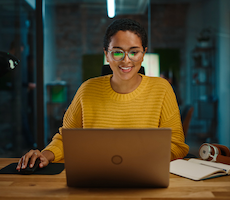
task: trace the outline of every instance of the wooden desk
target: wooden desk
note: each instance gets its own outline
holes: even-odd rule
[[[212,199],[230,199],[230,176],[226,176],[202,181],[194,181],[174,175],[170,174],[170,184],[168,188],[154,189],[87,189],[69,188],[66,184],[65,170],[61,174],[55,175],[12,175],[0,174],[0,199],[9,200],[9,199],[26,200],[41,200],[60,199],[65,200],[70,199],[97,200],[101,199],[106,200],[149,200],[156,199],[160,200],[173,199],[178,199],[182,200],[187,199],[203,199],[207,200]],[[9,158],[0,158],[0,169],[13,162],[17,162],[19,159]]]

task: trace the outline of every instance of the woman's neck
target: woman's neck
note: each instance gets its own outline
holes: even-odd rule
[[[127,94],[133,92],[140,84],[142,80],[142,76],[138,74],[138,76],[134,77],[130,80],[117,80],[113,75],[110,81],[111,86],[114,91],[121,94]]]

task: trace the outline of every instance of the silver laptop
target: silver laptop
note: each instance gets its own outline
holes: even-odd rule
[[[67,185],[71,187],[116,187],[120,188],[125,187],[143,187],[147,188],[151,187],[168,187],[169,183],[169,169],[171,146],[171,129],[62,129],[63,139]]]

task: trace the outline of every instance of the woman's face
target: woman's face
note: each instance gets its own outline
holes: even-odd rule
[[[113,72],[113,78],[114,78],[119,81],[121,80],[124,81],[130,80],[139,76],[138,71],[140,70],[141,64],[143,60],[144,55],[147,50],[147,48],[146,47],[145,51],[141,57],[141,59],[137,61],[134,61],[130,60],[127,53],[126,54],[123,60],[119,61],[115,61],[112,57],[110,53],[105,51],[104,52],[112,70]],[[128,31],[118,31],[115,35],[111,37],[111,41],[109,44],[108,49],[109,51],[114,50],[121,50],[129,52],[130,50],[135,51],[142,51],[143,53],[143,48],[141,38],[138,37],[135,33]]]

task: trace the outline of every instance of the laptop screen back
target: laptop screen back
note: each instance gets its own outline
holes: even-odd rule
[[[65,163],[66,171],[67,185],[75,187],[168,187],[169,181],[169,169],[171,145],[171,129],[63,129],[63,139]]]

